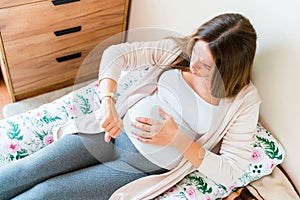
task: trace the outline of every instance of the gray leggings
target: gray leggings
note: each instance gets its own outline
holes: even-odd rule
[[[80,134],[67,135],[52,144],[29,156],[20,160],[11,163],[0,168],[0,200],[9,199],[35,200],[60,199],[91,199],[104,200],[108,199],[115,190],[132,181],[151,174],[159,174],[167,171],[159,167],[150,162],[138,152],[125,133],[123,132],[114,142],[106,143],[103,138],[103,134],[89,135],[78,135]]]

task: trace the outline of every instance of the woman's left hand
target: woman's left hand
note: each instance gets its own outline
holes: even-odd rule
[[[161,146],[172,145],[174,142],[179,131],[179,129],[172,117],[170,116],[160,108],[159,107],[159,112],[160,116],[164,119],[162,121],[149,118],[139,117],[136,118],[136,122],[135,122],[131,125],[141,131],[133,132],[131,133],[135,135],[136,135],[138,140],[144,143],[147,143]]]

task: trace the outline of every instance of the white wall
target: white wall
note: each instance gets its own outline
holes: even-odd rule
[[[258,50],[255,62],[254,71],[254,82],[259,89],[263,102],[261,106],[261,119],[265,122],[265,126],[269,128],[283,144],[286,150],[287,155],[285,160],[283,166],[300,191],[300,156],[297,154],[300,153],[300,88],[300,56],[298,52],[300,48],[300,27],[299,23],[300,15],[300,0],[279,1],[269,0],[212,0],[208,1],[200,0],[132,0],[129,25],[129,29],[145,27],[154,27],[164,29],[169,29],[182,34],[190,34],[202,23],[219,14],[227,12],[237,12],[243,14],[251,20],[257,31],[258,35]]]

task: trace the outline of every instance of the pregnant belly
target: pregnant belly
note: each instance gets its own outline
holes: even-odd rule
[[[172,115],[170,112],[170,108],[166,108],[169,106],[164,102],[163,102],[158,98],[156,94],[154,94],[145,98],[140,101],[131,108],[128,111],[124,117],[123,120],[125,130],[129,137],[132,142],[135,146],[140,152],[142,154],[149,160],[155,164],[159,166],[167,169],[171,169],[177,165],[181,161],[182,156],[178,150],[170,146],[159,146],[148,144],[143,143],[137,140],[136,136],[132,135],[132,131],[138,132],[141,131],[131,126],[132,122],[134,122],[137,117],[146,117],[158,120],[163,120],[160,116],[158,111],[159,107],[163,108],[165,110],[169,110],[168,114]]]

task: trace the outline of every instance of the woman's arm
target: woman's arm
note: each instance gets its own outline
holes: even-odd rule
[[[225,134],[221,141],[220,151],[217,154],[206,150],[205,158],[199,167],[198,170],[210,178],[226,186],[231,186],[245,173],[250,161],[253,149],[253,143],[254,145],[258,119],[260,102],[261,101],[256,88],[249,86],[248,88],[240,92],[242,94],[237,97],[236,96],[237,102],[233,102],[229,110],[237,107],[237,111],[233,114],[231,114],[224,118],[225,121],[222,130],[217,131]]]
[[[141,129],[143,132],[134,134],[138,136],[138,140],[142,142],[158,145],[172,145],[180,151],[184,157],[192,163],[200,172],[219,183],[229,186],[235,182],[245,171],[249,163],[255,139],[256,129],[258,118],[260,100],[256,90],[252,90],[246,97],[236,113],[228,119],[225,119],[229,122],[225,126],[225,135],[222,140],[221,148],[218,154],[217,154],[205,149],[199,144],[190,140],[185,134],[180,132],[176,124],[170,116],[166,114],[160,115],[165,119],[161,122],[152,120],[148,118],[138,118],[136,123],[132,124],[137,128]],[[149,132],[153,132],[154,133],[149,136]],[[220,134],[218,131],[214,134]]]
[[[171,63],[177,58],[180,53],[180,49],[176,45],[173,40],[169,39],[162,39],[164,40],[152,41],[140,42],[126,43],[122,43],[117,45],[113,45],[106,49],[103,54],[101,60],[99,72],[99,81],[105,78],[109,78],[117,82],[119,78],[122,71],[127,71],[145,67],[154,66],[163,67],[167,66]]]
[[[126,71],[133,70],[140,67],[159,66],[168,65],[176,58],[180,51],[172,40],[161,40],[157,41],[140,42],[130,43],[124,43],[112,46],[105,50],[101,59],[98,82],[99,82],[99,86],[101,106],[100,110],[97,115],[97,117],[100,121],[100,125],[106,133],[105,136],[106,141],[110,141],[111,137],[116,138],[123,128],[123,124],[117,112],[111,95],[116,93],[117,86],[117,82],[120,77],[121,71],[128,70]]]
[[[124,43],[111,46],[107,49],[103,53],[100,65],[99,75],[98,79],[101,103],[101,113],[96,118],[100,120],[100,124],[106,133],[105,138],[106,141],[110,141],[111,137],[116,138],[120,133],[123,128],[123,124],[119,115],[116,110],[111,93],[115,94],[117,87],[117,83],[122,71],[127,71],[134,70],[141,67],[162,66],[170,64],[177,56],[180,52],[172,40],[160,40],[158,41],[139,42],[129,43]]]
[[[110,141],[112,137],[115,138],[120,134],[123,128],[123,124],[121,119],[115,108],[115,99],[109,94],[114,94],[116,90],[117,84],[114,80],[107,78],[103,79],[99,82],[99,88],[101,92],[101,96],[100,98],[101,102],[100,113],[97,117],[100,121],[100,124],[101,128],[105,131],[105,141],[108,142]]]
[[[183,133],[179,131],[176,136],[173,142],[172,141],[172,146],[179,150],[180,153],[188,160],[192,163],[195,168],[198,168],[201,164],[205,156],[206,150],[200,145],[192,140]]]

